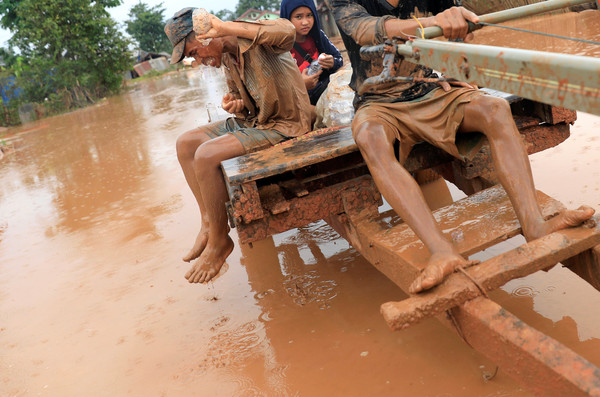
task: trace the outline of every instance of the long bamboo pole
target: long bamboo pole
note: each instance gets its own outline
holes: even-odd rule
[[[479,16],[480,21],[484,23],[493,23],[495,24],[543,13],[560,9],[576,5],[590,3],[590,0],[550,0],[542,2],[531,4],[514,8],[487,14]],[[442,36],[443,34],[442,29],[438,27],[430,27],[423,29],[423,34],[421,29],[417,29],[417,37],[420,37],[428,39]]]

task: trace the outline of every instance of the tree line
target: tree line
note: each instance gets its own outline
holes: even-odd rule
[[[126,37],[119,29],[117,22],[108,13],[107,9],[120,5],[123,0],[0,0],[0,26],[10,30],[13,34],[6,48],[0,48],[0,54],[5,64],[0,73],[0,90],[3,107],[0,116],[0,126],[19,124],[18,107],[25,103],[35,103],[42,113],[54,114],[95,103],[98,99],[120,92],[124,73],[136,62],[130,49],[134,46],[148,52],[171,52],[172,47],[163,30],[166,19],[163,3],[152,7],[141,1],[130,9],[124,28],[131,38]],[[280,0],[240,0],[235,10],[208,10],[224,20],[233,20],[250,8],[262,10],[279,10]]]

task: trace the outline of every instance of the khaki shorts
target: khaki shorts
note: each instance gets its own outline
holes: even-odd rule
[[[284,140],[290,138],[273,129],[259,129],[252,127],[247,127],[248,123],[243,120],[231,117],[225,120],[212,123],[203,127],[205,133],[213,139],[225,135],[230,134],[236,137],[241,143],[247,153],[258,151],[274,145]]]
[[[474,89],[459,87],[454,87],[447,92],[440,88],[434,90],[422,97],[410,102],[385,103],[379,102],[368,103],[359,108],[354,118],[352,125],[353,132],[358,130],[358,126],[365,122],[370,122],[382,125],[389,137],[395,137],[400,143],[400,162],[403,163],[414,145],[419,142],[425,141],[445,151],[459,159],[463,160],[463,156],[459,152],[455,144],[456,133],[462,122],[464,115],[464,109],[462,105],[469,102],[474,98],[485,93]]]

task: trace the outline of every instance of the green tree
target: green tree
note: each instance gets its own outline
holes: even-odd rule
[[[236,16],[238,17],[251,8],[263,11],[267,10],[270,11],[276,11],[280,9],[281,0],[239,0],[236,10]]]
[[[16,26],[18,18],[16,11],[16,9],[21,0],[2,0],[0,3],[0,13],[2,16],[0,19],[0,25],[4,28],[13,30]]]
[[[11,47],[0,47],[0,56],[4,61],[5,62],[5,66],[9,68],[13,66],[17,62],[17,58],[23,58],[21,57],[20,57],[15,53]]]
[[[147,4],[141,2],[131,8],[129,14],[130,19],[126,21],[126,30],[137,42],[140,49],[151,52],[170,52],[172,46],[164,32],[164,28],[165,20],[163,14],[165,10],[162,6],[163,3],[150,8]]]
[[[224,21],[231,21],[235,20],[236,17],[234,12],[227,9],[223,9],[217,12],[211,11],[208,11],[220,19]]]
[[[18,84],[25,92],[25,101],[41,102],[47,99],[63,99],[66,108],[90,102],[109,93],[118,91],[122,81],[122,72],[128,69],[130,64],[130,55],[128,51],[128,42],[118,30],[116,24],[105,8],[120,5],[121,0],[96,0],[92,2],[88,0],[0,0],[0,10],[3,14],[0,24],[14,33],[9,42],[12,46],[18,48],[25,64],[18,79]]]

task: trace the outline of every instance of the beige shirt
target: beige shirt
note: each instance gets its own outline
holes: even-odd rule
[[[223,59],[230,93],[239,98],[243,99],[246,110],[245,119],[251,122],[253,127],[260,129],[274,129],[287,136],[293,137],[302,135],[311,130],[311,109],[308,95],[298,68],[290,53],[295,40],[295,27],[286,19],[277,19],[256,22],[261,25],[254,40],[238,38],[238,53],[237,58],[231,54],[224,54]]]

